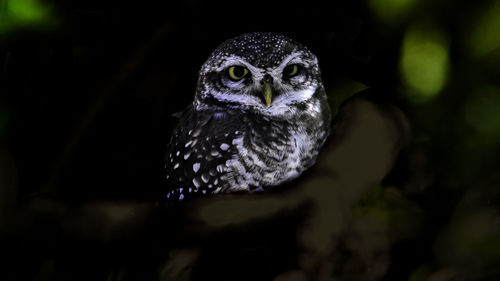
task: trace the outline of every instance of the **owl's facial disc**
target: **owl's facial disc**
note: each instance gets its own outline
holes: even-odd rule
[[[197,109],[210,108],[219,110],[230,109],[236,109],[255,112],[259,114],[276,116],[281,115],[292,115],[316,102],[314,94],[323,90],[317,58],[305,47],[292,39],[277,33],[261,33],[257,32],[238,36],[223,43],[215,50],[201,68],[198,83],[194,104]]]
[[[319,71],[316,57],[309,53],[295,52],[284,58],[280,64],[265,68],[256,66],[238,56],[229,56],[214,69],[204,69],[200,72],[201,84],[206,86],[197,96],[195,103],[198,107],[212,104],[221,107],[236,108],[254,110],[267,115],[279,115],[290,110],[290,105],[305,102],[311,98],[318,88]]]

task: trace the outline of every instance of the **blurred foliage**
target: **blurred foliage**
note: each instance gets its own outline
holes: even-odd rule
[[[470,29],[466,44],[473,56],[482,56],[500,47],[500,30],[500,1],[489,1],[485,6],[483,3],[480,13],[475,18]]]
[[[423,26],[418,24],[411,27],[406,32],[402,47],[402,53],[400,63],[401,73],[404,80],[410,88],[408,91],[410,100],[414,102],[426,102],[441,92],[447,81],[449,67],[448,44],[446,37],[439,29],[433,26]]]
[[[471,133],[467,138],[471,146],[486,146],[497,145],[500,141],[500,111],[498,110],[500,107],[500,88],[495,85],[489,84],[483,84],[478,87],[466,102],[464,110],[464,115],[466,123],[473,128],[474,132]]]
[[[330,106],[332,110],[332,116],[336,115],[340,106],[342,103],[356,94],[368,88],[369,87],[364,84],[343,76],[339,76],[332,79],[335,82],[331,82],[337,86],[327,89],[328,101]]]
[[[162,154],[175,121],[169,115],[183,109],[193,96],[198,68],[218,43],[241,32],[218,27],[207,31],[206,15],[223,15],[222,6],[205,1],[152,2],[21,0],[0,0],[0,246],[8,261],[0,274],[0,280],[200,280],[220,273],[218,280],[261,280],[260,275],[277,276],[275,280],[334,280],[483,281],[500,280],[500,67],[500,0],[469,1],[391,0],[336,1],[327,9],[309,6],[300,11],[300,23],[326,19],[321,28],[334,30],[321,33],[317,27],[289,33],[318,55],[330,105],[338,115],[334,130],[340,140],[331,141],[315,168],[303,180],[286,187],[292,191],[265,196],[223,198],[170,209],[155,203],[162,190],[160,181]],[[252,17],[239,23],[246,31],[274,29]],[[407,116],[413,137],[408,144],[399,134],[409,126],[393,120]],[[191,13],[199,22],[182,23]],[[405,143],[396,163],[392,166],[392,158]]]
[[[423,281],[428,280],[428,278],[432,272],[432,268],[428,265],[423,265],[419,267],[418,268],[414,273],[412,273],[408,280],[409,281]]]
[[[0,34],[5,33],[7,34],[18,31],[20,29],[33,29],[37,30],[42,29],[53,28],[57,22],[55,16],[53,5],[49,1],[39,0],[2,0],[0,3]]]
[[[383,22],[389,24],[397,24],[407,18],[412,11],[415,7],[418,1],[414,0],[369,0],[368,3],[374,14]]]

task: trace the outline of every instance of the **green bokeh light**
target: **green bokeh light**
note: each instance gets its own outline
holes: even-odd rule
[[[469,49],[473,55],[478,56],[484,55],[500,47],[500,1],[495,1],[491,6],[485,7],[483,11],[477,19],[473,26],[469,35],[468,41]]]
[[[40,0],[8,0],[2,1],[0,0],[0,32],[7,32],[14,31],[19,28],[32,28],[36,29],[50,27],[54,25],[55,21],[52,5],[48,4],[46,1]]]
[[[500,88],[493,85],[484,85],[475,91],[475,92],[466,103],[464,111],[466,122],[480,134],[483,141],[486,141],[485,136],[492,141],[498,141],[500,138]]]
[[[432,27],[415,26],[409,29],[405,35],[400,62],[400,69],[403,80],[410,88],[410,99],[415,102],[424,102],[428,101],[440,93],[446,83],[449,69],[449,63],[448,50],[446,36]]]
[[[39,21],[43,20],[47,17],[50,12],[50,9],[42,4],[39,0],[9,0],[7,5],[8,11],[13,17],[21,21]]]
[[[388,23],[392,23],[400,20],[405,18],[408,13],[412,10],[416,1],[414,0],[369,0],[368,3],[373,13],[382,21]]]

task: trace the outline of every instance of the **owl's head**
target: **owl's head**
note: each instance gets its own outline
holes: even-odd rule
[[[223,42],[211,55],[200,70],[194,105],[198,110],[209,107],[228,108],[234,108],[253,111],[270,116],[288,115],[300,108],[308,105],[313,111],[316,104],[311,101],[325,95],[321,79],[317,58],[303,45],[283,35],[275,33],[248,33]]]

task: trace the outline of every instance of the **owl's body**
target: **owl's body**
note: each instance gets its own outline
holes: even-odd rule
[[[330,113],[315,56],[298,43],[282,35],[270,33],[253,33],[244,35],[225,42],[214,52],[201,69],[197,90],[193,104],[182,113],[179,124],[174,131],[166,158],[168,198],[178,200],[206,195],[239,191],[261,190],[294,179],[313,164],[320,149],[329,133]]]

